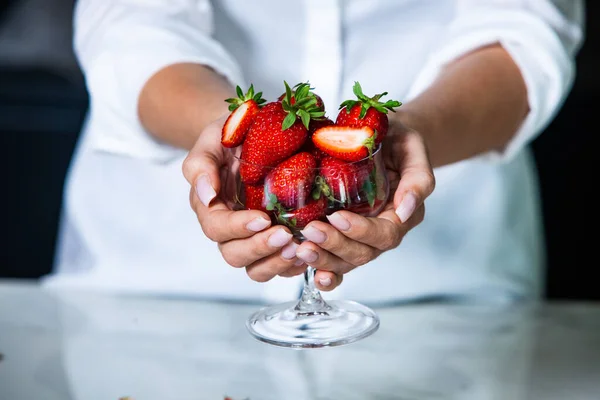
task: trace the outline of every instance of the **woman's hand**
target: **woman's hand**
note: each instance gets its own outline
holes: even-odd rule
[[[190,203],[206,236],[218,244],[219,249],[227,263],[236,268],[245,267],[250,278],[259,282],[265,282],[277,275],[290,276],[301,274],[306,268],[303,261],[296,258],[297,243],[293,241],[289,229],[283,226],[271,226],[271,220],[265,212],[254,210],[232,211],[228,206],[221,185],[224,174],[231,172],[226,169],[231,152],[223,147],[220,142],[222,127],[227,117],[223,117],[205,128],[183,163],[183,174],[191,186],[190,193]]]
[[[296,254],[299,259],[316,268],[315,283],[320,290],[331,291],[341,283],[344,274],[375,259],[383,252],[397,247],[408,232],[423,221],[425,213],[424,201],[433,192],[435,185],[434,173],[429,160],[426,146],[420,134],[395,121],[390,121],[390,128],[382,149],[393,195],[381,213],[376,217],[369,218],[347,211],[339,211],[327,217],[330,223],[312,221],[302,232],[307,240],[298,247]]]

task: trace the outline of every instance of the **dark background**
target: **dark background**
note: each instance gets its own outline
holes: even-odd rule
[[[85,87],[77,72],[43,66],[12,65],[5,63],[0,65],[0,144],[2,149],[1,166],[4,178],[2,184],[2,209],[0,267],[0,277],[15,277],[36,278],[50,271],[55,246],[64,179],[88,104]],[[600,39],[599,30],[591,21],[600,18],[598,2],[589,1],[587,7],[586,40],[577,58],[577,78],[573,89],[560,112],[549,127],[533,144],[541,182],[549,263],[547,279],[547,297],[551,299],[600,300],[600,295],[594,269],[596,250],[593,235],[596,220],[595,197],[592,193],[595,151],[592,138],[598,132],[595,114],[600,103],[596,94],[600,88]],[[6,18],[9,4],[19,0],[0,0],[0,27]]]

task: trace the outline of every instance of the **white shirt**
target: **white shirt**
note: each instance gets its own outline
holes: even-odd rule
[[[75,51],[83,69],[91,97],[91,109],[68,178],[58,254],[54,273],[45,280],[46,285],[173,295],[188,295],[273,302],[296,298],[303,279],[276,278],[268,283],[254,283],[243,271],[226,265],[213,242],[205,237],[188,203],[189,186],[182,176],[181,164],[187,152],[156,141],[143,129],[137,116],[137,101],[141,88],[156,71],[177,62],[196,62],[211,66],[231,82],[246,87],[251,83],[272,101],[282,93],[283,83],[309,81],[324,101],[330,117],[335,117],[339,103],[352,97],[353,81],[360,81],[365,93],[389,92],[389,97],[405,103],[428,87],[444,64],[480,46],[500,41],[517,63],[527,84],[530,112],[511,143],[500,153],[491,153],[436,169],[436,190],[426,201],[426,219],[408,234],[400,246],[346,275],[343,284],[326,298],[342,298],[371,303],[406,300],[434,296],[472,296],[490,299],[535,298],[541,294],[544,268],[544,241],[536,173],[528,144],[550,123],[568,93],[574,78],[574,57],[582,41],[584,10],[583,0],[314,0],[292,1],[270,0],[78,0],[75,17]]]

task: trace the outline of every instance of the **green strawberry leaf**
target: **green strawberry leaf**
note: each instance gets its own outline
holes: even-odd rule
[[[282,124],[282,130],[286,130],[293,126],[297,118],[296,113],[294,112],[289,112],[287,116],[285,118]]]
[[[299,111],[298,109],[298,114],[300,117],[303,124],[306,128],[307,129],[309,129],[309,125],[311,120],[311,114],[302,109],[300,109]]]
[[[374,184],[373,174],[371,174],[371,176],[364,183],[362,189],[365,193],[367,195],[367,199],[369,204],[371,208],[374,207],[377,191],[375,183]]]
[[[271,193],[266,193],[266,194],[268,201],[266,208],[268,211],[272,211],[277,209],[277,208],[281,206],[279,205],[278,200],[276,195]]]
[[[365,117],[368,110],[371,106],[369,103],[362,103],[361,110],[359,115],[359,119],[363,119]]]
[[[384,103],[380,102],[380,99],[384,96],[388,94],[388,92],[383,92],[372,97],[365,96],[359,83],[356,81],[353,87],[353,91],[358,100],[348,100],[343,102],[339,109],[346,107],[348,113],[350,112],[350,108],[356,103],[362,103],[362,108],[359,117],[361,120],[366,114],[366,113],[371,106],[381,113],[386,114],[390,111],[395,112],[394,108],[401,106],[401,102],[394,100],[390,100]]]
[[[356,103],[358,103],[357,101],[353,100],[346,100],[340,104],[339,110],[346,109],[346,113],[349,114]]]

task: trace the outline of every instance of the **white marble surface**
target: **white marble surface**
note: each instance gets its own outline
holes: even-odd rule
[[[156,299],[128,297],[112,297],[88,293],[60,293],[43,291],[35,286],[8,281],[0,282],[0,400],[115,400],[128,395],[137,400],[221,400],[227,394],[235,400],[300,400],[455,399],[492,400],[600,400],[600,304],[557,304],[511,308],[439,304],[416,304],[377,309],[381,319],[381,328],[375,335],[356,343],[332,349],[294,350],[274,347],[257,341],[245,331],[244,320],[258,306],[206,302],[190,299]]]

